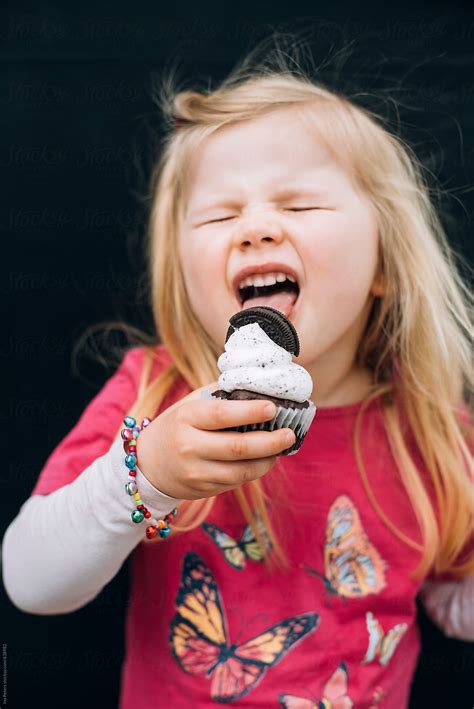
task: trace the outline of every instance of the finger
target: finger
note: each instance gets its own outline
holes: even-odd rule
[[[229,462],[225,464],[219,461],[209,461],[207,470],[208,474],[205,481],[200,481],[200,492],[207,495],[216,494],[220,494],[248,482],[262,477],[269,472],[277,459],[276,455],[270,457],[254,460],[245,460],[237,462]]]
[[[282,451],[291,446],[295,440],[295,433],[290,429],[286,428],[273,431],[227,432],[223,431],[213,432],[201,431],[197,442],[200,458],[212,461],[239,461],[250,460],[278,455]]]
[[[270,400],[231,400],[218,399],[213,400],[190,401],[186,411],[187,419],[191,425],[202,430],[215,431],[226,428],[264,422],[270,420],[276,414],[276,406]]]

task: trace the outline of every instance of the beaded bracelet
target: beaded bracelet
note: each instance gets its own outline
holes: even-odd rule
[[[152,422],[147,416],[142,421],[142,425],[138,424],[135,418],[128,416],[122,419],[126,427],[121,432],[121,436],[124,441],[124,448],[128,442],[128,453],[125,459],[125,464],[128,469],[129,478],[125,486],[126,493],[135,501],[136,508],[131,514],[131,518],[134,523],[140,523],[144,518],[148,519],[151,523],[146,529],[146,535],[148,539],[152,539],[158,535],[164,539],[171,533],[170,523],[178,511],[176,508],[159,520],[153,517],[141,499],[136,480],[137,471],[135,468],[137,463],[136,450],[137,438],[141,431]]]

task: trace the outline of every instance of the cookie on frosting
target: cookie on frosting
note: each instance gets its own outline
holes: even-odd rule
[[[267,306],[258,306],[239,311],[230,318],[230,326],[227,333],[226,342],[233,333],[234,330],[242,327],[245,325],[256,322],[274,342],[282,347],[292,354],[298,356],[300,351],[299,340],[296,330],[290,320],[282,313],[274,308]]]

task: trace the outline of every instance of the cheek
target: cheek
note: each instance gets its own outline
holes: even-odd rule
[[[319,275],[333,291],[343,293],[358,287],[363,290],[369,289],[372,280],[377,260],[377,230],[372,220],[367,217],[363,218],[352,215],[338,215],[333,219],[327,221],[324,229],[319,229],[312,239],[311,246],[311,259],[315,278]]]
[[[207,293],[209,288],[210,283],[217,285],[224,272],[224,266],[223,257],[215,246],[206,242],[195,239],[183,239],[180,248],[180,256],[185,282],[191,297],[197,297],[202,293]]]
[[[232,305],[226,297],[227,291],[225,276],[226,259],[224,249],[208,242],[194,240],[192,243],[184,241],[180,251],[180,255],[186,289],[194,313],[203,328],[221,350],[223,349],[228,326],[228,320],[234,312]]]

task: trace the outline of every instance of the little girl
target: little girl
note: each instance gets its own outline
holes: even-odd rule
[[[121,708],[208,707],[224,702],[244,707],[406,707],[420,647],[415,600],[420,593],[429,614],[449,636],[474,640],[471,601],[474,584],[470,538],[472,509],[469,483],[472,431],[466,400],[470,378],[468,298],[414,156],[374,115],[295,71],[236,69],[215,91],[180,91],[161,104],[175,119],[153,176],[148,249],[154,317],[162,344],[129,348],[116,372],[49,457],[32,492],[5,533],[3,544],[3,578],[10,600],[25,612],[48,615],[72,612],[90,602],[115,575],[133,549],[133,574],[121,692]],[[297,361],[312,374],[317,415],[297,455],[277,457],[295,438],[289,430],[240,432],[221,430],[272,418],[274,405],[267,401],[213,401],[202,394],[218,387],[217,357],[222,352],[230,317],[242,308],[262,304],[278,308],[295,324],[302,347]],[[132,430],[135,418],[139,425],[128,450],[120,431]]]

